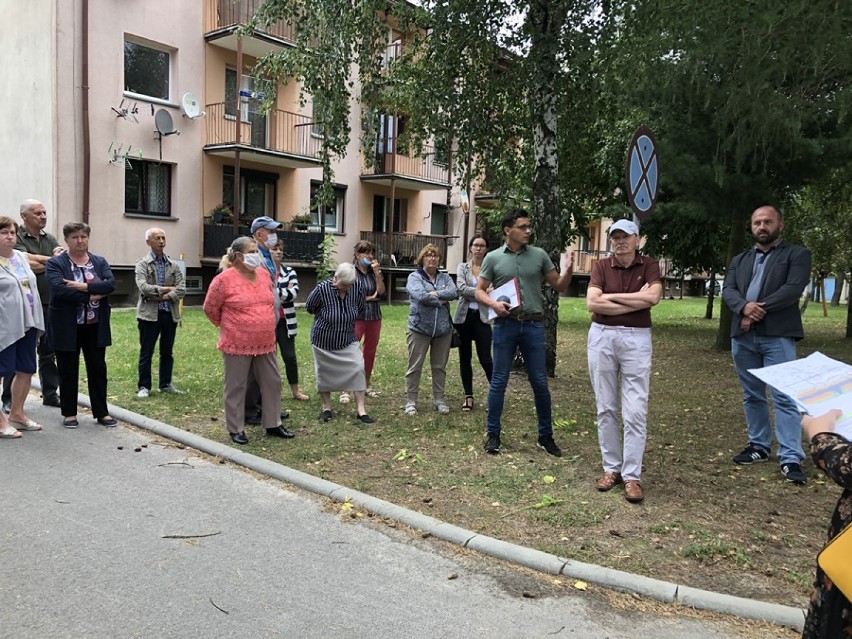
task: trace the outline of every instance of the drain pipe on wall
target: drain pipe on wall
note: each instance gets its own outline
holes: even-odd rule
[[[89,109],[89,48],[88,44],[89,38],[89,0],[82,0],[82,35],[81,39],[82,57],[81,98],[83,135],[83,191],[82,222],[89,224],[90,188],[90,179],[91,147],[90,132]]]

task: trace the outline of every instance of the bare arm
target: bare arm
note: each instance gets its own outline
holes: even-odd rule
[[[573,276],[573,251],[569,250],[561,256],[561,273],[557,274],[556,270],[552,270],[546,274],[545,279],[552,288],[561,293],[566,292]]]
[[[492,282],[480,275],[478,278],[475,294],[475,298],[478,303],[494,310],[498,317],[505,317],[509,315],[509,305],[504,302],[499,302],[492,299],[487,292]]]
[[[644,285],[640,291],[632,293],[618,293],[602,294],[604,298],[615,303],[627,306],[634,310],[640,310],[654,306],[660,301],[662,294],[662,285],[658,280],[649,284]]]
[[[631,313],[637,309],[609,300],[602,290],[596,286],[590,286],[587,291],[586,298],[587,309],[593,313],[597,313],[602,315],[615,316]]]

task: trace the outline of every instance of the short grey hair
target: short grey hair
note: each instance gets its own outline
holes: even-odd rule
[[[145,240],[146,242],[151,239],[151,237],[155,232],[160,231],[165,235],[165,232],[162,228],[158,227],[151,227],[145,231]]]
[[[43,203],[37,200],[33,199],[26,199],[21,203],[20,207],[20,211],[19,211],[21,215],[30,210],[34,207],[39,205],[43,205]]]
[[[334,277],[338,283],[346,286],[350,286],[356,281],[356,274],[354,265],[348,262],[342,262],[335,271]]]

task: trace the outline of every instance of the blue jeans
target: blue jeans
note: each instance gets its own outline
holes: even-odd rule
[[[497,318],[494,323],[492,344],[493,348],[493,372],[488,397],[487,432],[491,434],[499,434],[501,430],[501,418],[504,402],[504,396],[516,350],[520,347],[528,377],[533,390],[538,423],[539,436],[552,436],[551,398],[546,377],[545,342],[544,321],[521,321],[505,318]]]
[[[761,336],[754,331],[750,331],[740,336],[732,338],[732,354],[736,369],[743,391],[743,406],[748,429],[749,444],[771,452],[771,436],[768,403],[766,395],[767,385],[747,370],[796,360],[796,347],[794,338]],[[775,411],[775,435],[779,445],[778,456],[780,463],[801,463],[805,456],[802,445],[801,415],[793,401],[786,395],[770,387],[770,391]]]

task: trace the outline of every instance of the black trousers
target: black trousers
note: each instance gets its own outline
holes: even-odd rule
[[[152,386],[151,364],[158,337],[160,341],[159,356],[159,388],[168,387],[172,382],[172,376],[174,363],[173,352],[177,326],[170,311],[158,310],[158,321],[149,321],[137,320],[139,333],[140,349],[138,364],[138,380],[137,387],[150,390]]]
[[[459,364],[461,378],[465,395],[469,396],[473,395],[472,348],[474,344],[479,362],[489,382],[491,381],[493,366],[491,349],[492,343],[492,330],[490,325],[481,321],[478,309],[469,309],[464,323],[454,325],[461,338],[461,343],[459,347]]]
[[[93,416],[97,419],[108,415],[107,400],[107,367],[105,359],[106,348],[97,346],[98,324],[78,324],[77,329],[77,347],[75,351],[56,351],[56,356],[60,379],[61,412],[64,417],[74,416],[78,413],[77,400],[79,381],[79,367],[81,350],[85,361],[89,395],[91,402]]]

